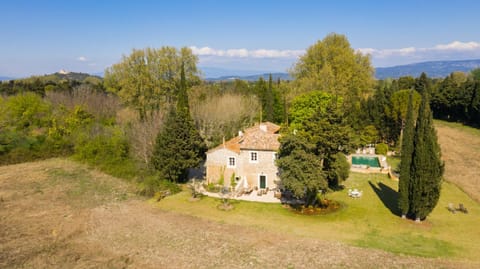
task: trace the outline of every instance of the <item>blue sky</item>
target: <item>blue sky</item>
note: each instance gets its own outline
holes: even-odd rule
[[[0,75],[16,77],[50,73],[63,69],[90,73],[101,72],[108,66],[119,61],[134,48],[170,46],[190,46],[200,59],[199,66],[239,70],[286,71],[307,48],[330,33],[334,32],[346,35],[354,49],[371,54],[373,66],[389,66],[431,60],[448,60],[480,58],[480,1],[354,1],[284,1],[280,0],[234,1],[111,1],[104,0],[90,1],[31,1],[14,0],[0,2]]]

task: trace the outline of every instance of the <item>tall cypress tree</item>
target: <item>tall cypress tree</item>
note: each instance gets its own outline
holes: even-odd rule
[[[202,138],[196,128],[189,112],[188,103],[188,98],[184,68],[182,63],[181,79],[179,84],[176,109],[172,106],[164,126],[157,136],[154,150],[152,158],[152,163],[156,170],[160,172],[163,177],[171,181],[180,182],[185,182],[188,178],[188,169],[198,167],[204,157],[206,147]]]
[[[410,172],[412,161],[412,156],[414,149],[414,131],[413,106],[413,92],[411,89],[409,97],[407,112],[403,136],[401,151],[400,175],[399,182],[399,207],[402,214],[402,218],[405,218],[410,208],[410,199],[409,195],[410,191]]]
[[[425,74],[421,74],[420,81],[417,85],[421,86],[422,99],[416,124],[414,140],[414,149],[411,167],[411,190],[410,211],[415,217],[417,221],[425,219],[434,208],[438,202],[440,194],[444,166],[441,160],[441,152],[437,140],[437,136],[433,124],[432,115],[429,104],[429,92],[428,83],[423,83],[422,78],[426,78]]]
[[[266,120],[272,122],[274,122],[274,101],[275,95],[274,97],[273,87],[272,74],[270,74],[269,77],[268,88],[267,86],[265,97],[265,112]]]

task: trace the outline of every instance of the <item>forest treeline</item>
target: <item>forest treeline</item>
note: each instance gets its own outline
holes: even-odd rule
[[[56,156],[72,156],[116,176],[138,181],[143,192],[150,194],[162,187],[164,175],[159,174],[152,162],[158,138],[179,100],[186,100],[189,116],[184,119],[192,122],[207,148],[211,148],[236,135],[238,131],[261,121],[270,121],[281,125],[284,133],[298,132],[317,144],[317,152],[329,157],[333,168],[336,154],[369,144],[385,144],[397,150],[406,118],[409,90],[418,88],[419,78],[406,77],[376,81],[369,57],[354,51],[345,36],[332,34],[310,47],[291,70],[292,81],[262,79],[252,82],[238,80],[217,82],[204,82],[197,67],[198,59],[189,48],[164,47],[157,49],[147,48],[133,51],[119,62],[106,70],[104,79],[91,76],[67,77],[58,74],[4,82],[0,83],[0,164],[15,163]],[[478,127],[480,120],[480,69],[467,73],[454,73],[443,79],[427,78],[431,95],[431,107],[435,118],[456,121]],[[413,98],[414,107],[418,108],[421,98],[418,92]],[[313,130],[329,133],[329,139],[318,137]],[[338,129],[342,132],[342,139],[333,140]],[[183,88],[189,98],[180,98]],[[326,146],[336,150],[324,152]],[[334,176],[329,176],[329,182],[336,180]]]

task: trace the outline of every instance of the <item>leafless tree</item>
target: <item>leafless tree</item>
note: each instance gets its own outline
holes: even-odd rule
[[[256,97],[252,95],[245,95],[234,93],[226,93],[222,94],[212,95],[201,98],[190,97],[190,105],[193,118],[200,133],[204,138],[208,147],[214,146],[220,142],[223,137],[233,137],[237,132],[245,127],[250,126],[259,116],[261,109],[260,103]]]
[[[67,108],[72,109],[77,106],[81,106],[88,112],[99,118],[112,118],[116,116],[116,114],[120,107],[120,103],[118,99],[115,95],[109,94],[93,89],[91,85],[83,84],[70,91],[46,91],[46,99],[55,105],[62,105]]]
[[[140,160],[146,164],[149,164],[152,154],[155,143],[156,136],[162,128],[166,113],[162,110],[150,112],[150,115],[142,120],[137,116],[134,120],[129,123],[127,129],[127,134],[129,138],[131,145],[132,153],[136,158]]]

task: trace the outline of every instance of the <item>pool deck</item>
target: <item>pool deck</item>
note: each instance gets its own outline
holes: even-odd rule
[[[364,173],[378,173],[387,174],[390,170],[390,166],[388,166],[388,164],[384,155],[372,154],[352,154],[346,157],[351,165],[351,171],[355,172]],[[370,167],[367,165],[352,165],[352,156],[369,157],[377,157],[379,161],[380,165],[380,167]]]

